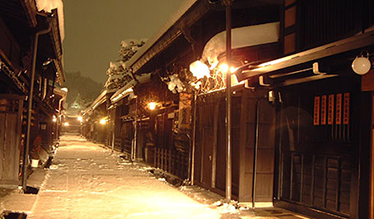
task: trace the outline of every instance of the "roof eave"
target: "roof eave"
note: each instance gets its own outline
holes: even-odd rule
[[[239,81],[245,80],[250,78],[267,74],[290,67],[324,58],[338,54],[366,47],[367,46],[373,45],[374,39],[374,31],[369,31],[369,32],[357,35],[341,40],[321,46],[308,50],[287,56],[267,62],[258,65],[253,68],[253,66],[248,66],[252,68],[251,70],[246,66],[240,70],[235,73]]]

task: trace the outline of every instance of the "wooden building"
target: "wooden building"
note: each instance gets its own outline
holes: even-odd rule
[[[373,30],[373,1],[344,1],[343,5],[330,1],[299,1],[285,1],[283,7],[281,42],[283,46],[283,57],[256,65],[246,66],[237,73],[239,78],[252,80],[262,76],[271,90],[268,96],[273,103],[276,111],[275,125],[273,125],[275,146],[274,205],[286,208],[318,218],[373,218],[373,208],[371,204],[374,196],[369,194],[373,168],[370,154],[372,150],[372,79],[372,57],[374,45]],[[370,67],[363,71],[352,65],[359,56],[368,62]]]
[[[242,203],[250,203],[256,206],[277,206],[317,218],[373,218],[373,145],[372,141],[373,111],[373,70],[371,65],[364,73],[361,65],[352,67],[352,61],[372,64],[374,43],[373,34],[373,2],[368,0],[349,0],[341,2],[313,0],[309,1],[288,0],[282,1],[242,1],[232,2],[232,26],[233,36],[232,65],[237,68],[235,73],[240,83],[232,86],[232,197]],[[168,173],[221,194],[225,194],[226,186],[225,86],[224,73],[217,64],[224,64],[226,57],[222,32],[226,30],[225,8],[220,1],[192,0],[186,2],[165,27],[142,47],[126,64],[134,78],[110,96],[110,120],[112,124],[112,148],[127,153],[131,159],[140,159]],[[191,64],[197,60],[209,65],[208,73],[201,80],[192,75]],[[146,110],[146,103],[157,102],[158,110],[152,111]],[[143,75],[150,75],[149,81],[137,81]]]
[[[126,64],[137,78],[145,74],[151,74],[150,83],[128,83],[114,94],[111,98],[112,104],[116,111],[111,118],[115,122],[114,135],[114,148],[127,153],[133,158],[139,158],[154,166],[182,179],[193,179],[195,183],[212,190],[222,193],[225,189],[225,163],[224,152],[225,138],[223,134],[225,129],[223,121],[224,117],[224,110],[220,107],[216,114],[212,110],[220,105],[224,99],[221,92],[223,83],[215,85],[213,89],[205,89],[194,102],[193,94],[200,92],[191,86],[192,76],[188,69],[191,63],[199,59],[207,59],[204,48],[209,41],[225,30],[225,7],[219,3],[207,1],[186,1],[182,8],[170,21],[159,34],[144,45]],[[270,23],[274,27],[268,35],[275,34],[269,42],[252,39],[251,48],[239,44],[234,52],[236,65],[240,66],[250,61],[266,60],[280,56],[279,31],[272,31],[279,29],[279,22],[280,2],[272,1],[266,3],[243,1],[233,5],[233,28],[243,28]],[[260,94],[246,94],[250,92],[241,85],[237,89],[237,95],[240,101],[242,94],[250,105],[243,107],[243,111],[248,112],[254,109],[256,101],[250,101],[246,99],[250,97],[256,100]],[[263,199],[271,203],[273,187],[273,166],[270,172],[263,172],[270,180],[265,189],[267,197]],[[236,164],[235,175],[237,180],[235,196],[239,197],[239,166],[247,164],[249,169],[251,161],[243,159]],[[249,189],[245,189],[250,185],[250,177],[242,175],[240,179],[243,181],[241,187],[243,192],[241,197],[250,196]],[[157,102],[158,109],[154,111],[145,110],[146,104],[152,101]],[[197,112],[195,116],[197,135],[193,137],[193,110],[196,106]],[[123,140],[128,143],[120,143],[122,129],[126,136],[126,130],[132,130],[128,137]],[[223,51],[219,50],[215,59],[224,60]],[[248,123],[242,123],[236,129],[245,128]],[[215,157],[214,166],[212,162],[212,152],[220,157]],[[274,144],[267,146],[273,154]],[[192,145],[196,143],[196,149],[193,154]],[[241,143],[243,145],[254,139],[249,139]],[[133,94],[137,97],[129,98],[129,94]],[[221,49],[225,45],[219,42]],[[151,142],[148,133],[153,136]],[[239,116],[242,108],[238,107]],[[217,91],[210,94],[204,94],[212,91]],[[126,92],[132,87],[132,92]],[[196,160],[192,166],[192,159]],[[249,201],[249,197],[242,200]]]
[[[81,127],[80,134],[89,140],[105,145],[110,147],[112,142],[110,133],[110,129],[111,125],[108,118],[110,114],[108,110],[108,106],[110,106],[109,99],[114,92],[104,89],[100,94],[93,102],[89,107],[82,112],[82,123]]]
[[[54,130],[53,118],[58,116],[62,100],[64,95],[54,95],[55,88],[65,80],[62,68],[62,40],[58,18],[57,9],[49,13],[37,11],[35,0],[26,1],[12,0],[10,1],[0,1],[0,39],[1,105],[1,137],[0,147],[2,159],[0,166],[0,185],[17,187],[20,183],[18,177],[22,166],[29,158],[22,159],[27,140],[30,139],[30,152],[34,147],[33,141],[40,135],[41,141],[38,145],[38,151],[42,150],[49,151],[56,142],[57,136],[53,135]],[[30,136],[26,136],[29,130]]]

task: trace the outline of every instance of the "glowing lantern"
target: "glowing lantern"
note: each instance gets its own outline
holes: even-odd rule
[[[229,68],[229,66],[225,63],[222,64],[218,66],[220,67],[218,67],[222,72],[227,73]],[[234,73],[238,68],[232,67],[230,67],[230,73]]]
[[[360,57],[356,57],[353,62],[352,64],[352,68],[355,73],[359,75],[363,75],[369,72],[371,68],[371,63],[369,59],[369,58],[362,56]]]
[[[156,106],[156,103],[155,102],[151,102],[148,104],[148,108],[151,110],[155,110]]]
[[[189,68],[193,75],[194,76],[198,79],[204,78],[204,76],[210,77],[210,71],[207,65],[198,60],[192,63],[191,63]]]
[[[223,63],[225,64],[218,65],[220,66],[218,67],[222,72],[227,73],[229,68],[227,64]]]
[[[100,124],[105,125],[107,123],[107,119],[105,118],[103,118],[100,120]]]

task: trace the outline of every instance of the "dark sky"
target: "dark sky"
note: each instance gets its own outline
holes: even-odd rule
[[[88,76],[98,82],[104,83],[107,78],[106,71],[109,67],[109,62],[117,60],[120,47],[120,41],[128,39],[139,39],[150,38],[163,26],[165,22],[180,6],[184,0],[80,0],[64,0],[65,38],[63,43],[64,47],[64,70],[67,72],[73,72],[80,71],[83,76]]]

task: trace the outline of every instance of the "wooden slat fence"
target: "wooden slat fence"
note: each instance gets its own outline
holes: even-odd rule
[[[188,153],[179,152],[179,151],[162,148],[156,148],[155,151],[155,161],[154,166],[164,171],[169,173],[182,179],[187,179],[188,177],[188,164],[189,164],[188,160],[189,156]]]

